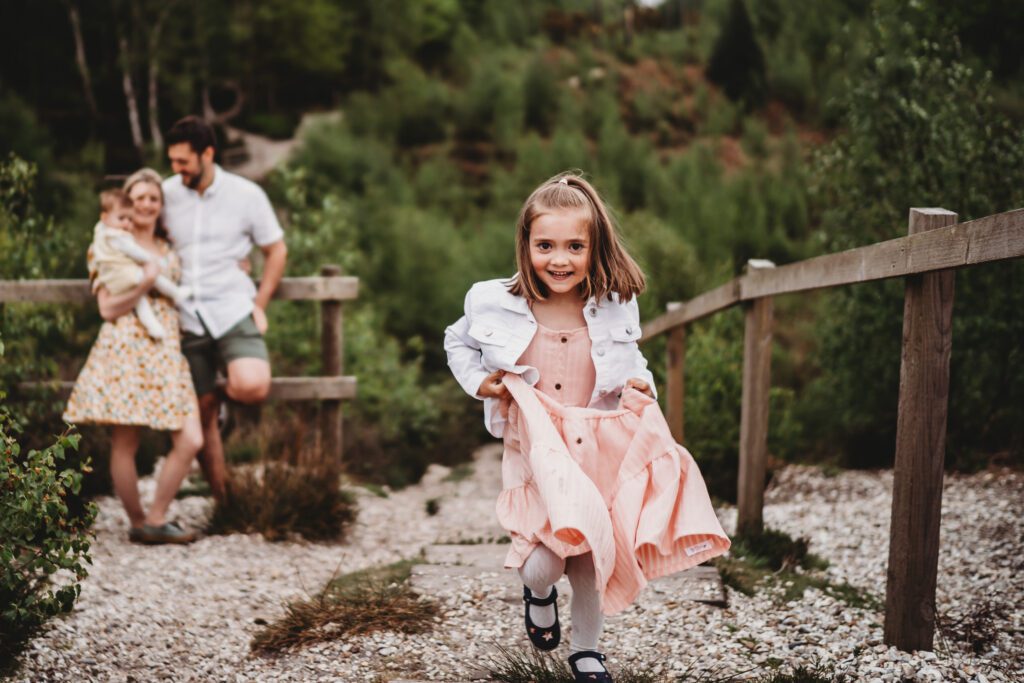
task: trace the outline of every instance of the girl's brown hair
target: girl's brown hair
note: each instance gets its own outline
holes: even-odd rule
[[[132,187],[140,183],[148,183],[154,185],[157,189],[159,193],[162,207],[165,203],[165,199],[162,189],[162,178],[158,172],[151,168],[144,167],[131,174],[124,182],[122,189],[125,195],[129,195]],[[169,236],[163,225],[162,216],[157,218],[157,221],[154,232],[155,236],[165,240],[169,240]]]
[[[589,212],[590,263],[587,276],[580,286],[580,296],[585,300],[592,296],[599,300],[617,293],[622,301],[628,301],[645,290],[646,282],[642,271],[625,249],[609,211],[595,188],[577,173],[568,172],[556,175],[535,189],[526,201],[517,220],[515,241],[518,273],[509,286],[510,293],[535,301],[547,298],[547,288],[537,277],[531,265],[530,250],[530,232],[533,221],[540,215],[558,210],[583,210]]]

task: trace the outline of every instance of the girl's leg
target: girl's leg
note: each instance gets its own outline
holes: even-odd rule
[[[139,496],[135,458],[139,443],[139,427],[124,425],[114,425],[111,431],[111,444],[110,471],[115,493],[121,502],[129,518],[130,524],[133,528],[139,528],[143,525],[145,517]]]
[[[554,585],[565,571],[566,561],[561,558],[543,545],[538,545],[530,554],[524,563],[519,569],[520,576],[523,582],[530,590],[534,597],[542,599],[549,596]],[[555,622],[557,612],[555,604],[541,606],[533,605],[529,606],[531,620],[540,628],[547,628],[552,626]]]
[[[155,497],[144,522],[149,525],[156,526],[164,525],[167,511],[190,467],[193,459],[202,445],[202,430],[198,415],[194,414],[185,419],[182,429],[172,433],[172,449],[165,459],[158,477]]]
[[[566,560],[566,572],[573,590],[571,605],[571,613],[572,631],[570,649],[572,653],[590,650],[597,650],[599,638],[603,629],[604,616],[601,610],[600,597],[597,589],[592,552],[583,555],[571,557]],[[606,670],[598,659],[588,657],[578,660],[577,665],[581,671],[598,672]]]

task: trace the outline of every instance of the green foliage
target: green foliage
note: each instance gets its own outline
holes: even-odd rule
[[[964,65],[955,38],[929,20],[921,6],[895,3],[876,14],[870,66],[848,89],[846,131],[818,157],[817,201],[823,208],[822,229],[833,250],[903,235],[909,206],[942,206],[958,212],[961,220],[1007,210],[1024,202],[1024,137],[994,109],[990,78]],[[836,443],[847,465],[879,466],[891,462],[896,420],[902,315],[902,288],[899,282],[861,285],[836,292],[823,308],[819,351],[815,354],[822,376],[808,392],[801,412],[809,417],[822,449]],[[1019,342],[1024,336],[1024,321],[1014,313],[1024,307],[1024,263],[1015,263],[970,268],[958,273],[955,300],[947,453],[950,463],[961,467],[984,461],[984,454],[1000,451],[1019,461],[1024,452],[1020,433],[1009,425],[1024,422],[1024,371]],[[819,408],[823,399],[835,408],[831,412]]]
[[[19,429],[6,408],[0,404],[0,607],[0,670],[8,666],[26,641],[51,617],[70,611],[80,592],[80,583],[88,574],[86,565],[91,563],[89,529],[96,514],[96,507],[91,503],[83,505],[76,497],[80,492],[83,474],[89,471],[88,461],[73,465],[66,463],[66,451],[78,449],[79,436],[67,431],[46,449],[23,452],[16,438]],[[7,397],[0,391],[0,403]],[[0,357],[4,348],[0,342]]]

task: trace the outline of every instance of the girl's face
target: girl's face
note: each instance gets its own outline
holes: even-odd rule
[[[162,207],[162,199],[160,188],[149,182],[142,181],[133,185],[129,191],[129,196],[133,202],[133,221],[138,228],[153,228],[158,220]]]
[[[591,249],[589,225],[590,215],[586,210],[559,209],[537,215],[530,227],[530,255],[532,267],[539,281],[547,287],[550,299],[577,295],[577,288],[587,277],[591,261]]]

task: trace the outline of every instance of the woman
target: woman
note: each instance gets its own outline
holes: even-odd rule
[[[174,304],[151,288],[160,273],[176,282],[180,277],[180,263],[159,223],[163,202],[160,175],[151,169],[141,169],[128,178],[123,186],[133,205],[133,237],[138,244],[158,257],[143,266],[143,280],[133,289],[115,296],[99,285],[95,292],[104,324],[74,387],[63,418],[70,423],[111,424],[111,476],[116,494],[121,501],[131,523],[130,541],[144,543],[190,543],[196,534],[166,520],[167,510],[203,441],[198,406],[187,363],[180,350],[178,315]],[[142,427],[170,431],[173,445],[159,473],[155,496],[148,513],[143,510],[139,494],[135,457]],[[155,315],[168,334],[162,339],[152,339],[133,311],[142,296],[148,296]],[[96,275],[91,252],[89,256],[90,278]]]

